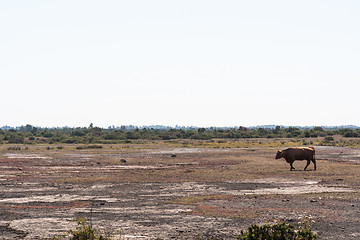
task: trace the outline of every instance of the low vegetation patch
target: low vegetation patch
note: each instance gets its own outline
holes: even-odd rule
[[[98,149],[102,148],[102,145],[86,145],[82,146],[77,146],[76,148],[77,150],[90,149]]]
[[[67,231],[67,232],[60,236],[54,236],[50,238],[48,239],[50,240],[82,240],[113,240],[113,238],[107,234],[103,234],[98,230],[81,218],[80,218],[76,220],[73,220],[77,222],[77,226],[75,230],[72,229]]]
[[[29,149],[28,146],[23,147],[19,146],[11,146],[6,149],[9,151],[17,151],[28,150]]]
[[[235,238],[241,240],[310,240],[317,239],[317,235],[311,229],[311,227],[314,222],[310,216],[306,216],[299,219],[298,226],[281,222],[278,220],[274,220],[275,224],[270,224],[268,223],[262,226],[254,225],[249,226],[247,231],[241,231],[240,235]]]

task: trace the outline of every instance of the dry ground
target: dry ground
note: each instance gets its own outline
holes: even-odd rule
[[[34,145],[20,150],[12,150],[11,146],[5,145],[0,146],[0,239],[42,239],[56,234],[60,234],[74,226],[73,218],[82,217],[104,232],[121,239],[206,239],[213,237],[220,239],[230,239],[251,224],[263,224],[270,220],[279,219],[296,225],[300,216],[311,215],[315,221],[313,228],[321,239],[360,239],[360,149],[328,147],[316,147],[318,167],[318,171],[312,171],[313,165],[308,166],[309,171],[302,171],[305,165],[304,161],[295,162],[296,171],[289,171],[290,167],[284,160],[274,160],[276,150],[284,148],[287,144],[283,142],[279,146],[272,140],[250,140],[244,141],[216,140],[214,141],[172,141],[142,142],[118,145],[105,145],[100,149],[88,149],[78,150],[75,145],[64,145],[59,149],[55,146]]]

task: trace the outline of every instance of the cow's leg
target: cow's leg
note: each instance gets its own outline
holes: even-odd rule
[[[316,160],[314,159],[312,159],[312,161],[314,165],[314,171],[316,171]]]
[[[291,168],[290,171],[292,170],[296,170],[295,169],[293,166],[293,162],[290,163]]]
[[[310,159],[307,159],[307,164],[304,169],[304,172],[306,170],[310,163]]]

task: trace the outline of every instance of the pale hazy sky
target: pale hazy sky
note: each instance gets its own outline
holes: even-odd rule
[[[326,0],[279,1],[257,0],[252,1],[228,0],[217,1],[205,0],[158,1],[154,0],[103,1],[81,0],[26,0],[12,1],[0,0],[0,126],[7,125],[16,126],[28,124],[45,127],[60,126],[87,126],[91,123],[101,127],[125,125],[146,125],[159,124],[172,126],[179,125],[210,126],[249,126],[263,124],[304,125],[336,125],[351,124],[360,125],[360,1],[340,0],[336,1]]]

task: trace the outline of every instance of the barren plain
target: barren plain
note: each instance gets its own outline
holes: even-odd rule
[[[315,221],[313,229],[321,239],[360,239],[360,149],[319,146],[315,146],[318,169],[314,172],[312,163],[306,172],[302,170],[306,163],[302,161],[295,161],[295,171],[290,171],[289,165],[283,160],[275,160],[276,150],[286,148],[286,143],[279,146],[257,140],[224,140],[219,141],[139,141],[126,144],[104,145],[99,148],[79,148],[75,145],[32,145],[15,150],[8,145],[0,145],[0,239],[42,239],[61,234],[75,226],[74,219],[81,217],[85,219],[98,229],[118,239],[232,239],[251,224],[263,224],[269,221],[278,220],[296,225],[299,217],[311,215]]]

